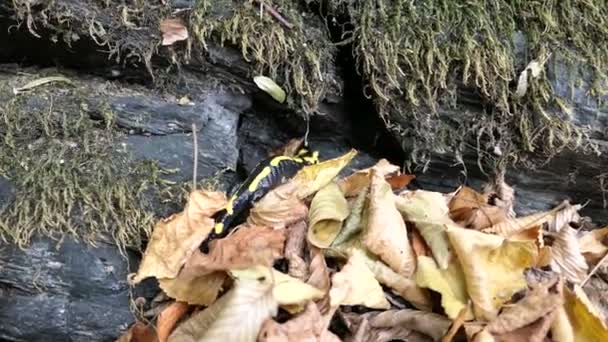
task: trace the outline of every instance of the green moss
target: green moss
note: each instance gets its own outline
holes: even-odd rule
[[[432,152],[452,151],[458,154],[470,148],[476,149],[482,159],[495,159],[486,146],[497,146],[504,152],[501,159],[520,160],[527,152],[544,153],[550,156],[566,147],[576,148],[582,145],[583,132],[571,125],[563,103],[555,96],[544,72],[537,79],[533,79],[524,98],[514,97],[518,75],[527,65],[516,65],[517,46],[513,43],[517,32],[523,33],[527,44],[523,51],[528,61],[550,57],[549,64],[556,58],[570,63],[587,65],[592,71],[590,96],[606,94],[606,73],[608,66],[608,26],[605,19],[608,15],[608,8],[599,2],[549,0],[545,1],[501,0],[490,2],[478,0],[463,2],[445,0],[430,2],[372,0],[368,1],[336,0],[330,2],[333,12],[347,13],[351,19],[353,48],[362,74],[368,83],[368,92],[388,126],[404,137],[414,160],[426,162]],[[467,112],[463,102],[472,93],[483,107],[473,113]],[[584,77],[581,70],[573,79]]]
[[[255,73],[267,76],[273,79],[286,90],[288,106],[305,114],[314,114],[318,109],[319,103],[329,91],[340,92],[340,88],[334,79],[333,71],[336,48],[332,45],[326,28],[322,21],[306,12],[299,6],[298,1],[284,0],[272,1],[272,5],[292,24],[294,28],[288,29],[277,20],[265,12],[260,15],[260,6],[254,1],[219,0],[198,0],[196,6],[191,12],[190,24],[198,43],[206,49],[211,41],[222,44],[228,44],[240,48],[243,57],[251,63]]]

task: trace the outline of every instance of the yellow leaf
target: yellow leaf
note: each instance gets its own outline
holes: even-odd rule
[[[330,246],[339,232],[342,226],[342,222],[345,220],[349,213],[348,204],[342,192],[335,182],[331,182],[317,192],[313,198],[310,206],[309,217],[308,241],[313,245],[320,248],[326,248]]]
[[[568,318],[568,315],[565,310],[563,305],[556,310],[556,317],[555,317],[551,327],[552,340],[556,342],[574,342],[574,332],[571,324]]]
[[[538,254],[536,244],[531,241],[511,241],[495,235],[485,234],[474,230],[451,226],[447,230],[447,235],[458,258],[466,279],[468,293],[474,305],[475,316],[479,320],[493,320],[496,316],[501,305],[510,299],[513,294],[526,286],[526,282],[523,271],[534,264]]]
[[[424,256],[419,256],[417,260],[418,264],[415,279],[417,285],[424,288],[428,288],[440,293],[442,297],[441,302],[447,316],[452,319],[456,318],[461,310],[466,307],[469,299],[467,293],[465,277],[460,266],[456,260],[451,261],[446,270],[439,269],[432,258]],[[473,314],[469,309],[464,320],[473,319]]]
[[[384,296],[384,293],[380,285],[366,264],[361,252],[354,250],[347,263],[338,274],[337,272],[332,278],[332,287],[330,291],[331,306],[346,305],[361,305],[375,309],[386,309],[390,308],[390,304]]]
[[[157,224],[151,236],[137,273],[130,276],[132,282],[136,284],[149,277],[164,278],[175,278],[181,268],[191,255],[200,245],[214,225],[214,220],[210,217],[225,205],[226,198],[223,192],[213,192],[195,191],[190,194],[188,202],[183,211]]]
[[[339,157],[318,163],[319,164],[308,165],[302,168],[291,181],[286,184],[287,186],[295,184],[297,198],[303,199],[313,194],[334,180],[334,179],[351,160],[357,155],[357,151],[352,148],[349,152]]]
[[[182,272],[175,278],[163,278],[159,279],[159,286],[168,296],[177,300],[185,302],[192,305],[210,305],[216,300],[224,282],[227,277],[226,272],[216,271],[216,272],[199,275],[194,274],[191,272]]]
[[[209,307],[191,317],[177,327],[169,337],[169,342],[194,342],[217,341],[232,341],[255,342],[257,338],[260,328],[265,320],[277,314],[278,310],[278,304],[272,294],[273,283],[270,277],[258,277],[261,272],[244,270],[236,278],[234,287]]]
[[[590,302],[583,290],[577,285],[575,285],[573,291],[569,290],[566,286],[564,289],[564,300],[565,298],[564,308],[566,312],[574,333],[574,342],[608,341],[608,328],[605,323],[603,318]]]
[[[363,243],[369,251],[376,255],[394,270],[404,277],[408,278],[412,276],[416,266],[415,257],[407,235],[406,227],[402,217],[395,205],[395,197],[389,185],[379,172],[372,168],[369,210],[368,226],[363,238]]]
[[[283,228],[305,219],[308,214],[308,207],[300,200],[294,197],[283,198],[281,193],[272,191],[254,204],[247,219],[247,223],[251,225],[264,226],[275,228]]]
[[[406,217],[407,221],[413,223],[422,236],[432,252],[434,258],[440,269],[446,269],[451,255],[449,245],[445,231],[445,225],[456,225],[449,217],[449,210],[443,194],[436,192],[419,190],[408,192],[401,196],[396,196],[397,209]]]
[[[281,305],[286,305],[295,306],[304,305],[307,301],[319,299],[324,296],[325,292],[315,287],[305,283],[298,279],[273,269],[272,270],[272,277],[274,280],[273,295],[276,301]]]
[[[553,234],[555,239],[551,247],[552,257],[552,269],[563,274],[565,278],[575,283],[579,283],[587,276],[588,266],[581,252],[576,235],[576,230],[567,225],[565,225],[557,234]]]

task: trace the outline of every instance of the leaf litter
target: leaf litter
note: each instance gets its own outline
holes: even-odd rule
[[[323,342],[346,341],[608,341],[608,322],[585,292],[585,281],[606,258],[608,251],[608,228],[586,231],[579,229],[581,206],[565,202],[548,211],[518,217],[512,209],[517,199],[513,189],[501,178],[480,192],[465,185],[450,193],[407,189],[414,176],[400,173],[400,168],[383,159],[374,166],[339,177],[358,151],[352,150],[342,156],[304,167],[290,180],[272,190],[255,203],[248,215],[227,238],[211,241],[207,255],[197,249],[214,226],[213,215],[227,204],[227,194],[198,190],[191,192],[183,211],[158,222],[148,244],[138,271],[128,279],[134,285],[148,278],[156,278],[171,303],[151,322],[139,320],[120,336],[119,341],[311,341]]]

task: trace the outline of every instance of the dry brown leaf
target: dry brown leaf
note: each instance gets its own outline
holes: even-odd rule
[[[297,342],[301,341],[316,342],[338,342],[341,340],[327,329],[327,322],[321,315],[315,303],[309,302],[306,307],[305,311],[299,314],[285,323],[280,324],[271,319],[266,320],[262,326],[257,341],[262,342]]]
[[[507,215],[504,208],[499,207],[488,204],[488,195],[477,193],[474,189],[464,186],[458,191],[449,203],[450,217],[457,223],[465,227],[476,229],[481,229],[489,227],[506,219]]]
[[[286,189],[292,189],[289,187],[295,187],[294,194],[295,192],[297,198],[302,199],[309,197],[334,180],[346,165],[348,165],[358,152],[352,148],[349,152],[341,156],[315,164],[303,167],[285,186]]]
[[[306,235],[308,228],[305,221],[301,221],[288,228],[286,245],[284,254],[289,263],[288,270],[288,274],[303,281],[307,279],[309,271],[308,269],[308,265],[304,259],[304,250],[306,243]]]
[[[308,284],[322,290],[325,294],[325,296],[319,304],[320,312],[327,312],[329,308],[329,290],[331,286],[330,275],[323,252],[319,249],[311,245],[310,254],[311,254],[310,271],[310,276],[306,282]]]
[[[429,247],[428,247],[423,238],[417,230],[413,230],[411,236],[412,243],[412,247],[416,256],[416,257],[425,256],[430,256],[431,254]]]
[[[307,235],[307,239],[313,246],[321,248],[326,248],[330,246],[340,231],[342,226],[342,222],[348,217],[349,213],[348,203],[342,192],[336,183],[331,182],[316,193],[311,202],[308,221],[309,221],[309,227]]]
[[[557,234],[553,234],[555,239],[551,247],[552,255],[552,261],[551,265],[552,269],[563,274],[565,278],[575,283],[579,283],[587,276],[588,266],[585,259],[581,253],[575,230],[566,224]]]
[[[388,331],[394,327],[400,327],[411,331],[415,331],[423,334],[431,338],[432,340],[437,341],[441,339],[443,335],[447,332],[451,324],[450,320],[443,316],[435,313],[406,309],[400,310],[389,310],[381,312],[372,312],[361,315],[363,320],[367,320],[369,325],[370,332],[381,330]],[[399,338],[396,335],[393,339]],[[347,317],[350,315],[344,315]]]
[[[387,181],[393,190],[397,190],[405,188],[414,178],[415,180],[415,175],[406,174],[403,174],[399,175],[391,176],[385,179],[387,180]]]
[[[400,196],[395,196],[397,210],[405,216],[407,221],[413,223],[422,236],[429,247],[435,260],[441,269],[446,269],[448,265],[451,254],[449,245],[445,230],[446,225],[452,225],[456,224],[449,218],[449,210],[443,194],[438,192],[419,190],[404,193]]]
[[[457,227],[448,227],[447,234],[465,275],[468,293],[473,303],[476,318],[481,321],[490,321],[494,319],[503,303],[509,300],[513,294],[526,286],[526,282],[523,271],[533,265],[536,260],[538,253],[535,243],[531,241],[511,241],[495,235],[485,234],[474,230]]]
[[[369,317],[365,315],[361,315],[352,313],[343,313],[342,317],[351,333],[351,335],[346,337],[345,342],[363,342],[372,341],[376,342],[403,341],[412,341],[413,331],[402,326],[394,326],[390,328],[380,329],[374,328],[370,326]]]
[[[608,226],[605,227],[600,229],[596,229],[588,232],[583,233],[583,235],[578,238],[580,250],[589,265],[595,264],[608,253]]]
[[[484,194],[488,194],[488,196],[493,196],[493,204],[498,207],[502,208],[508,218],[512,218],[515,217],[514,206],[515,192],[513,188],[506,183],[504,179],[505,175],[503,171],[497,175],[492,183],[487,185],[484,189]]]
[[[178,302],[174,302],[163,310],[159,315],[157,322],[157,333],[159,342],[167,342],[169,337],[175,326],[178,321],[188,312],[189,307],[188,303],[176,301]]]
[[[288,156],[292,157],[295,156],[302,146],[304,141],[304,138],[293,138],[295,139],[290,139],[286,144],[272,151],[269,155],[269,157],[272,156]]]
[[[225,193],[217,192],[193,191],[190,195],[188,202],[182,212],[172,216],[167,219],[157,223],[147,246],[137,273],[130,276],[130,282],[136,284],[149,277],[164,278],[175,278],[192,253],[196,251],[214,225],[214,220],[210,217],[226,204]]]
[[[356,196],[358,194],[364,189],[370,185],[370,175],[372,169],[376,169],[382,177],[386,177],[390,175],[394,175],[398,173],[400,169],[398,166],[392,164],[385,159],[381,159],[372,167],[360,170],[338,181],[338,184],[346,197]]]
[[[367,225],[367,209],[366,205],[367,195],[369,191],[369,186],[360,191],[356,198],[352,202],[350,213],[342,228],[332,243],[332,246],[337,246],[346,242],[360,233]]]
[[[294,197],[283,197],[280,192],[271,191],[259,201],[254,204],[247,219],[247,223],[251,225],[266,226],[276,228],[283,228],[301,221],[307,217],[308,213],[308,207],[300,200]]]
[[[395,206],[395,198],[390,187],[380,172],[372,168],[371,175],[371,186],[370,193],[369,214],[367,230],[364,234],[363,243],[368,249],[398,273],[404,277],[409,278],[413,275],[416,265],[415,257],[408,238],[405,223],[400,213]]]
[[[564,287],[564,296],[565,302],[563,306],[566,312],[574,334],[574,341],[608,341],[608,328],[605,322],[605,318],[601,315],[589,300],[583,290],[577,284],[572,291]]]
[[[451,342],[454,338],[460,329],[465,323],[467,314],[471,311],[470,304],[470,300],[466,306],[462,308],[458,314],[455,319],[453,319],[452,323],[449,329],[443,337],[442,336],[441,342]]]
[[[542,317],[530,324],[521,328],[501,334],[493,335],[494,341],[499,342],[518,342],[522,341],[533,342],[544,342],[556,315],[556,311],[553,311]]]
[[[165,46],[171,45],[178,41],[180,41],[188,39],[188,31],[183,21],[179,18],[171,19],[168,18],[161,21],[160,26],[160,30],[162,34],[162,45]]]
[[[176,278],[163,278],[159,279],[159,287],[170,297],[180,301],[186,302],[192,305],[211,305],[217,298],[227,277],[226,272],[217,271],[200,275],[185,268]]]
[[[153,326],[151,325],[147,325],[140,321],[135,322],[131,327],[117,339],[117,342],[155,342],[159,341]]]
[[[335,307],[339,305],[362,305],[370,308],[381,309],[386,309],[390,308],[390,304],[385,297],[382,289],[371,270],[367,266],[362,252],[355,250],[350,257],[346,265],[337,273],[333,275],[330,293],[331,306]]]

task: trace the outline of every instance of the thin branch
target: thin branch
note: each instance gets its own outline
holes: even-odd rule
[[[608,258],[608,253],[606,253],[606,254],[595,266],[592,270],[581,283],[580,286],[582,289],[584,286],[588,281],[597,271]]]
[[[269,5],[264,3],[264,1],[260,0],[254,0],[255,3],[259,4],[261,9],[263,8],[265,11],[277,20],[283,25],[289,29],[293,29],[293,24],[288,21],[277,11],[272,7]]]
[[[192,191],[196,190],[197,182],[197,177],[198,155],[198,145],[196,129],[196,124],[192,122],[193,149],[193,172],[192,187]]]

